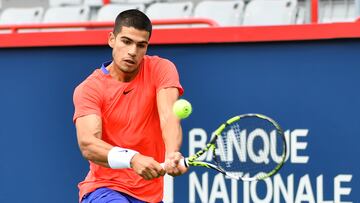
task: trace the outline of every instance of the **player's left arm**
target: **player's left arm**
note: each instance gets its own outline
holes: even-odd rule
[[[162,135],[166,150],[165,161],[165,166],[166,172],[170,175],[175,176],[180,175],[186,172],[188,168],[178,165],[181,158],[184,158],[179,151],[182,143],[182,131],[180,123],[180,119],[172,112],[173,105],[179,96],[179,92],[177,88],[173,87],[167,87],[169,88],[164,88],[158,91],[157,96],[157,103],[160,120],[160,123],[162,131]]]

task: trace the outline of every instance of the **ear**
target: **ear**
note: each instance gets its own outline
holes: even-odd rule
[[[113,32],[110,32],[109,34],[108,41],[108,45],[112,48],[114,48],[115,42],[116,39],[114,38],[116,38]]]

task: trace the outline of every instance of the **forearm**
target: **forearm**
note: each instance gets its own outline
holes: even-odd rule
[[[166,88],[168,89],[163,89],[159,91],[157,96],[158,108],[162,133],[163,140],[166,148],[166,153],[178,152],[180,149],[182,141],[182,131],[179,118],[173,113],[172,108],[174,103],[178,98],[178,90],[175,88]]]
[[[166,155],[173,152],[176,152],[180,151],[181,146],[182,142],[182,131],[181,127],[180,122],[177,118],[169,118],[169,120],[165,123],[164,124],[162,130],[162,134],[166,150]]]
[[[81,117],[76,120],[76,124],[77,136],[79,147],[84,158],[90,161],[105,167],[109,167],[108,160],[107,156],[109,151],[113,146],[107,143],[101,139],[102,135],[102,122],[100,117],[96,115],[90,115]]]
[[[181,146],[182,142],[182,131],[179,119],[175,117],[175,120],[170,119],[168,123],[166,123],[163,127],[163,139],[165,144],[166,150],[164,165],[166,170],[166,173],[172,176],[177,176],[186,173],[187,169],[188,168],[181,166],[180,161],[183,157],[180,151]]]
[[[81,151],[84,158],[99,165],[106,167],[110,167],[108,163],[108,157],[107,157],[109,152],[113,147],[113,146],[107,143],[102,140],[95,137],[93,137],[84,142],[79,142],[79,146]]]
[[[159,114],[163,140],[165,145],[166,150],[165,159],[165,167],[166,173],[173,176],[177,176],[186,173],[187,169],[186,167],[182,167],[179,163],[182,157],[180,150],[182,142],[182,129],[180,123],[180,119],[173,113],[172,109],[175,102],[178,98],[178,90],[175,88],[169,88],[167,89],[160,90],[157,96]]]

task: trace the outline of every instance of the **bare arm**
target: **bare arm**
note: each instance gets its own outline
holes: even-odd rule
[[[108,163],[108,153],[114,146],[111,145],[105,142],[101,139],[102,133],[102,122],[100,117],[96,115],[90,115],[81,117],[76,120],[76,124],[78,143],[81,151],[84,158],[104,167],[110,167]],[[162,176],[166,173],[165,172],[158,163],[151,157],[144,156],[138,153],[131,158],[131,166],[137,174],[148,180]],[[121,159],[121,157],[118,158]]]
[[[77,118],[76,122],[77,136],[79,146],[83,157],[97,164],[105,167],[109,167],[107,159],[107,155],[109,151],[113,146],[101,140],[102,132],[102,123],[101,118],[97,115],[93,114]]]
[[[180,125],[180,121],[175,115],[172,111],[172,107],[175,102],[178,98],[179,93],[177,88],[167,88],[159,91],[157,95],[157,102],[160,119],[161,128],[162,130],[162,134],[166,149],[166,154],[179,151],[181,146],[182,140],[182,130]]]
[[[160,121],[162,132],[162,136],[165,144],[166,152],[166,157],[165,164],[167,173],[174,176],[183,174],[187,171],[185,168],[181,168],[177,167],[179,160],[183,157],[179,151],[182,143],[182,131],[180,121],[172,111],[173,105],[178,98],[179,97],[179,93],[177,88],[166,88],[159,91],[157,95],[157,102],[160,119]]]

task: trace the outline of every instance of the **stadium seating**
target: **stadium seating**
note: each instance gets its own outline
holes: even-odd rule
[[[349,19],[347,15],[347,10],[348,5],[345,3],[341,1],[333,1],[332,13],[331,20],[333,22],[341,22],[348,21]]]
[[[0,0],[0,9],[13,8],[25,8],[40,7],[47,8],[49,4],[48,0]]]
[[[151,19],[165,19],[184,18],[188,18],[192,15],[193,3],[190,1],[186,1],[182,2],[164,2],[154,3],[149,6],[146,11],[146,13],[149,17]]]
[[[114,3],[129,3],[140,4],[138,3],[144,4],[148,4],[156,2],[156,0],[112,0],[109,2]]]
[[[43,21],[41,22],[46,23],[62,23],[81,22],[85,22],[89,20],[90,16],[90,8],[87,6],[68,6],[64,7],[51,7],[47,9],[44,15]],[[60,28],[56,29],[42,29],[42,31],[68,31],[85,30],[85,28]]]
[[[68,6],[64,7],[51,7],[46,10],[43,20],[44,23],[48,23],[67,22],[81,22],[88,21],[89,17],[89,7],[85,6]]]
[[[49,5],[52,7],[64,6],[75,5],[81,5],[83,4],[83,0],[49,0]]]
[[[304,7],[299,7],[297,12],[296,23],[297,24],[302,24],[306,23],[306,11]]]
[[[200,18],[208,18],[217,22],[221,26],[243,26],[301,24],[310,22],[310,2],[303,0],[109,0],[110,4],[104,5],[104,0],[0,0],[0,23],[4,24],[21,23],[33,23],[42,22],[46,23],[63,22],[105,21],[110,21],[114,20],[118,13],[126,9],[135,8],[144,12],[153,20],[163,19]],[[344,22],[355,21],[360,13],[360,0],[319,0],[319,23]],[[185,27],[177,25],[165,27]],[[191,25],[194,26],[205,26],[203,25]]]
[[[151,20],[172,19],[183,19],[190,18],[192,15],[193,7],[193,3],[190,1],[185,1],[183,2],[164,2],[154,3],[148,6],[148,7],[145,12],[147,15]],[[156,25],[152,27],[155,28],[175,28],[190,27],[190,25]]]
[[[331,20],[331,9],[330,4],[326,1],[320,1],[319,4],[319,12],[318,14],[319,18],[319,22],[327,22]]]
[[[357,17],[359,14],[356,13],[356,5],[354,1],[350,1],[332,0],[334,1],[329,1],[321,2],[320,16],[319,22],[323,23],[340,22],[344,22],[355,21]]]
[[[358,13],[360,8],[358,4],[359,2],[360,4],[360,1],[359,0],[355,0],[357,1],[350,3],[352,4],[349,4],[348,8],[347,17],[349,21],[353,21],[357,20],[357,17],[358,19],[360,13]]]
[[[92,7],[100,7],[104,5],[103,2],[103,0],[84,0],[84,5]]]
[[[205,1],[199,2],[195,8],[193,17],[204,18],[209,18],[217,22],[219,25],[224,26],[237,26],[241,24],[241,20],[243,13],[244,5],[245,5],[243,1],[241,0],[237,0],[233,1]]]
[[[106,5],[105,5],[99,9],[96,20],[99,21],[114,21],[117,15],[121,12],[125,10],[132,9],[137,9],[144,12],[145,8],[144,4],[108,4]]]
[[[250,25],[254,26],[263,25],[279,25],[294,24],[296,19],[297,7],[297,1],[287,0],[251,0],[247,5],[244,14],[243,25]]]
[[[44,13],[44,9],[41,7],[34,7],[30,8],[9,8],[5,9],[1,14],[0,12],[0,25],[21,24],[33,24],[40,23]],[[38,31],[38,29],[26,30],[21,29],[17,31],[20,32],[34,32]],[[12,33],[11,32],[10,28],[5,30],[0,30],[0,34],[8,33]]]
[[[0,16],[0,24],[23,24],[36,23],[40,23],[42,19],[44,11],[45,10],[41,7],[35,7],[31,8],[8,8],[3,11]]]

